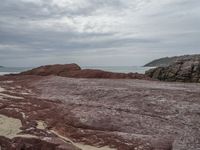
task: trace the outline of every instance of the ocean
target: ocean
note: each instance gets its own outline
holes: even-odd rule
[[[3,75],[13,73],[19,73],[23,71],[31,69],[32,68],[18,67],[0,67],[0,75]]]
[[[98,69],[106,71],[116,72],[127,73],[132,72],[145,73],[145,71],[150,69],[153,67],[149,67],[133,66],[83,66],[80,68],[85,69]],[[17,73],[31,69],[33,68],[29,67],[28,68],[22,67],[0,67],[0,75],[8,74],[13,73]]]

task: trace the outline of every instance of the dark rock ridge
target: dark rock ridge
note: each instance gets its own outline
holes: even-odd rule
[[[37,75],[44,76],[53,75],[65,77],[78,78],[100,78],[117,79],[150,79],[150,78],[142,74],[134,73],[127,73],[129,74],[123,73],[117,73],[100,70],[94,69],[82,69],[76,64],[66,64],[64,65],[51,65],[43,66],[27,71],[20,73],[20,75]]]
[[[148,67],[165,67],[170,65],[174,63],[179,60],[186,59],[193,59],[200,58],[200,55],[198,54],[196,55],[186,55],[180,56],[170,57],[166,57],[154,60],[149,63],[148,63],[145,65],[143,66]]]
[[[167,81],[173,81],[190,82],[200,82],[200,57],[193,57],[187,58],[180,59],[175,62],[172,64],[166,67],[160,67],[153,69],[148,70],[145,74],[150,77],[156,79]]]
[[[54,138],[51,139],[51,141],[46,141],[39,138],[28,138],[18,137],[11,139],[10,139],[0,136],[0,145],[3,150],[79,150],[81,149],[77,148],[71,144],[69,143],[65,143],[63,144],[62,140],[59,139],[54,137]]]

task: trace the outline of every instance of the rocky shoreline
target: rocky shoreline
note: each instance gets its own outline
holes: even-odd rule
[[[178,60],[168,66],[164,67],[160,67],[146,71],[146,75],[154,79],[158,79],[164,81],[170,81],[187,82],[195,82],[200,83],[200,57],[198,57],[195,55],[197,57],[188,57],[181,59]]]
[[[199,140],[200,134],[199,130],[200,121],[200,105],[199,101],[200,93],[200,86],[196,84],[168,83],[147,80],[121,79],[78,79],[54,76],[16,75],[11,76],[0,76],[0,111],[1,119],[13,119],[18,122],[17,131],[14,137],[10,138],[2,134],[0,137],[0,144],[2,149],[9,150],[19,150],[23,149],[32,150],[52,150],[91,150],[173,150],[197,150],[200,146]]]
[[[79,65],[75,64],[68,64],[60,65],[62,64],[59,64],[55,65],[51,65],[43,66],[26,71],[19,74],[20,75],[36,75],[43,76],[54,75],[63,77],[78,78],[89,78],[108,79],[141,79],[150,80],[152,79],[143,74],[135,73],[129,72],[131,73],[119,73],[106,71],[94,69],[81,69],[81,67]]]

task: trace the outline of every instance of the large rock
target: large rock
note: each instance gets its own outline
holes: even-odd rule
[[[195,59],[200,58],[200,55],[198,54],[194,54],[196,55],[184,55],[180,56],[168,57],[161,58],[154,60],[150,62],[143,66],[148,67],[166,67],[176,62],[177,61],[184,59]]]
[[[64,65],[58,64],[54,65],[51,65],[43,66],[36,68],[35,68],[31,70],[20,73],[23,75],[42,75],[40,76],[54,75],[67,74],[72,71],[78,71],[82,69],[76,64],[66,64]]]
[[[150,79],[150,78],[142,74],[134,73],[127,73],[129,74],[123,73],[117,73],[100,70],[92,69],[82,69],[76,64],[66,64],[64,65],[53,65],[43,66],[24,72],[20,73],[20,75],[37,75],[44,76],[53,75],[65,77],[78,78],[100,78],[117,79]]]
[[[167,81],[173,81],[190,82],[200,82],[200,58],[185,58],[187,59],[183,59],[179,60],[172,64],[166,67],[160,67],[153,69],[148,70],[145,74],[150,77],[156,79]]]

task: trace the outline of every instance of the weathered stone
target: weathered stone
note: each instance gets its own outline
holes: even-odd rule
[[[160,67],[153,69],[150,70],[145,73],[148,76],[152,78],[167,81],[173,81],[190,82],[199,82],[200,76],[200,58],[195,57],[195,59],[192,58],[188,59],[189,58],[185,59],[179,60],[172,64],[166,67]]]
[[[85,150],[174,150],[197,150],[200,146],[200,134],[199,130],[200,126],[200,103],[199,99],[200,95],[200,88],[199,84],[187,84],[177,83],[169,83],[156,81],[136,80],[78,79],[68,78],[56,76],[18,76],[0,76],[0,87],[5,90],[0,90],[0,114],[22,120],[22,132],[17,135],[29,134],[37,138],[16,137],[13,139],[6,139],[6,137],[0,137],[0,144],[3,150],[74,150],[80,149]],[[25,99],[15,99],[14,96],[22,97]],[[41,128],[41,122],[46,124]],[[7,97],[7,95],[12,95],[12,97]]]

